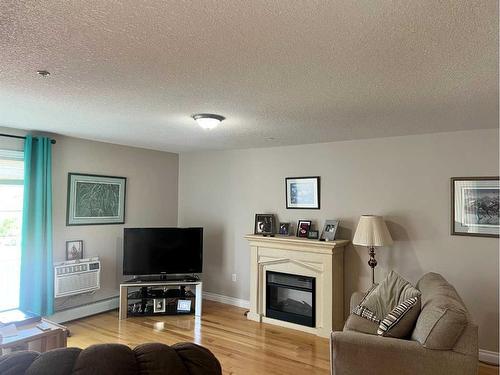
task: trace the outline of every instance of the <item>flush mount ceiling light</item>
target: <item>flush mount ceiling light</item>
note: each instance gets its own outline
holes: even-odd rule
[[[213,129],[219,125],[226,118],[222,116],[214,114],[203,113],[201,114],[196,114],[191,117],[197,122],[199,126],[205,129]]]

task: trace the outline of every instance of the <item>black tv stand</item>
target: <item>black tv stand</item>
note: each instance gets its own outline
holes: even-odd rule
[[[126,283],[152,282],[160,282],[164,281],[171,282],[192,282],[201,281],[197,275],[152,275],[150,276],[137,276],[130,280],[126,281]]]
[[[119,319],[125,319],[130,316],[172,315],[193,313],[197,317],[201,317],[202,303],[202,281],[198,280],[194,281],[172,281],[158,280],[158,277],[155,281],[147,281],[143,280],[135,281],[130,280],[124,283],[120,284],[120,294]],[[179,310],[178,305],[179,300],[191,300],[194,304],[194,312],[191,305],[191,311]],[[193,295],[193,287],[195,292]],[[136,307],[140,308],[136,311]],[[158,301],[161,304],[157,305]]]

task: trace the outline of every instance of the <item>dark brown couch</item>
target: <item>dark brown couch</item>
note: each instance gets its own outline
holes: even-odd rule
[[[126,375],[149,374],[188,375],[222,375],[222,370],[219,361],[207,348],[191,343],[181,343],[170,346],[157,343],[141,344],[133,349],[121,344],[102,344],[90,346],[86,349],[72,348],[57,349],[42,354],[31,351],[14,352],[0,357],[0,374],[5,375],[71,375],[108,375],[115,374]]]

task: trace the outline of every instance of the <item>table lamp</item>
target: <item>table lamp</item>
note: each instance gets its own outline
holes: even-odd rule
[[[374,269],[377,264],[375,257],[375,247],[391,245],[393,242],[392,238],[383,219],[383,217],[374,215],[361,215],[353,240],[353,244],[358,245],[367,246],[369,251],[370,258],[368,262],[369,265],[372,269],[372,284],[374,284]]]

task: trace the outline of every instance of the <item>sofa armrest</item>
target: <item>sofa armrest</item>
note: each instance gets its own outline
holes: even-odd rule
[[[440,374],[476,375],[478,368],[477,358],[452,351],[429,350],[425,348],[415,341],[376,336],[350,331],[332,332],[330,344],[331,354],[331,369],[333,375],[354,375],[363,374],[380,375],[393,374],[408,375],[419,374],[423,375]]]
[[[355,307],[360,303],[366,293],[357,291],[353,293],[352,293],[350,301],[350,311],[348,312],[352,312]]]

